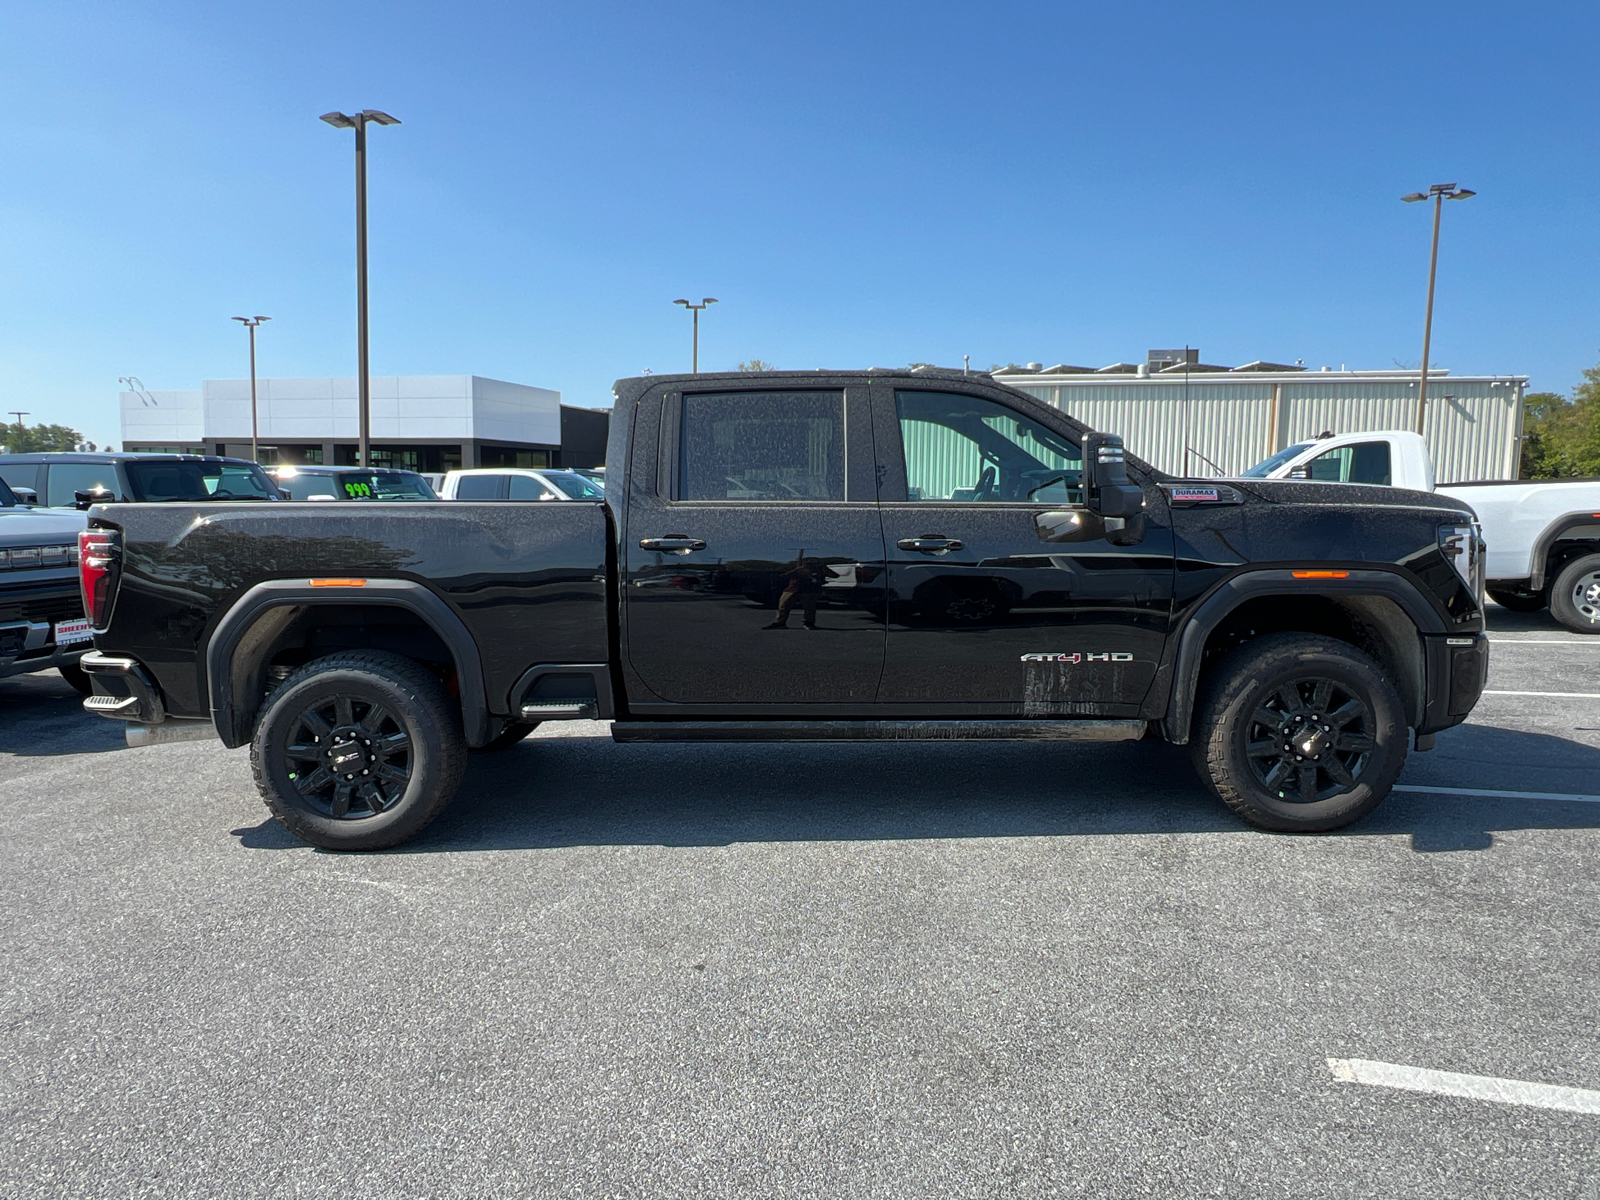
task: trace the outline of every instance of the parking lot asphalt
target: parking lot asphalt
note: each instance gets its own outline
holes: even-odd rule
[[[338,856],[302,846],[269,818],[251,783],[246,753],[203,742],[130,749],[55,676],[0,680],[0,1196],[751,1197],[1231,1196],[1600,1197],[1600,1115],[1340,1082],[1330,1057],[1600,1090],[1600,803],[1535,799],[1513,793],[1600,794],[1600,641],[1495,608],[1490,690],[1470,721],[1409,762],[1401,784],[1494,793],[1397,792],[1366,821],[1332,836],[1276,836],[1244,827],[1201,788],[1182,750],[1152,742],[1110,745],[616,746],[599,723],[548,726],[513,751],[475,759],[457,803],[417,842],[386,855]]]

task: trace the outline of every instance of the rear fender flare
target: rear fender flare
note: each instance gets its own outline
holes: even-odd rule
[[[1290,569],[1248,571],[1224,581],[1195,609],[1178,633],[1179,641],[1171,692],[1163,724],[1167,741],[1187,745],[1205,645],[1210,635],[1234,609],[1247,601],[1268,595],[1377,596],[1394,601],[1411,620],[1420,634],[1444,634],[1452,631],[1447,612],[1414,584],[1394,572],[1350,569],[1346,578],[1295,579]]]
[[[1535,541],[1530,559],[1531,576],[1528,590],[1536,592],[1542,590],[1550,580],[1546,573],[1550,556],[1561,536],[1574,529],[1589,528],[1596,540],[1600,540],[1600,517],[1590,508],[1558,517],[1550,523]]]
[[[256,711],[232,693],[232,659],[242,640],[268,614],[283,607],[338,604],[387,605],[406,609],[417,615],[440,637],[452,655],[458,679],[464,728],[468,745],[479,746],[490,740],[490,719],[486,698],[484,674],[477,645],[459,616],[436,594],[422,584],[407,580],[369,579],[359,588],[313,586],[309,579],[263,581],[247,590],[218,622],[204,651],[206,685],[214,726],[225,746],[242,746],[251,738]]]

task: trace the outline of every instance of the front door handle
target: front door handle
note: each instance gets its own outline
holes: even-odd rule
[[[706,549],[706,541],[680,534],[671,534],[661,537],[640,539],[640,546],[643,550],[673,552],[681,555]]]
[[[937,535],[926,535],[913,538],[900,539],[896,544],[900,550],[939,553],[962,549],[965,545],[961,540]]]

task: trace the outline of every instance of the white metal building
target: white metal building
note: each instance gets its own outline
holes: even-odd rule
[[[1100,431],[1123,434],[1128,450],[1166,472],[1199,476],[1236,474],[1286,446],[1320,434],[1418,428],[1418,371],[1309,371],[1297,366],[1258,362],[1235,368],[1201,365],[1195,351],[1152,351],[1144,364],[1119,363],[1103,369],[1032,364],[995,371],[997,380],[1034,395]],[[1520,453],[1522,406],[1527,376],[1456,376],[1437,368],[1430,370],[1423,433],[1434,459],[1440,483],[1517,477]]]
[[[558,391],[469,375],[374,377],[371,383],[371,441],[375,465],[437,471],[464,466],[559,465],[567,414]],[[124,450],[201,452],[248,456],[251,437],[250,380],[207,380],[196,391],[127,391],[119,395]],[[358,416],[356,379],[352,378],[259,379],[257,383],[258,440],[264,462],[354,464],[357,452]]]

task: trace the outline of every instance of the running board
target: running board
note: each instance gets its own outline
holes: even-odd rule
[[[657,742],[846,742],[1041,740],[1110,742],[1137,740],[1145,737],[1149,723],[1144,720],[955,720],[795,721],[773,720],[769,721],[615,721],[611,727],[614,740],[620,743]]]

